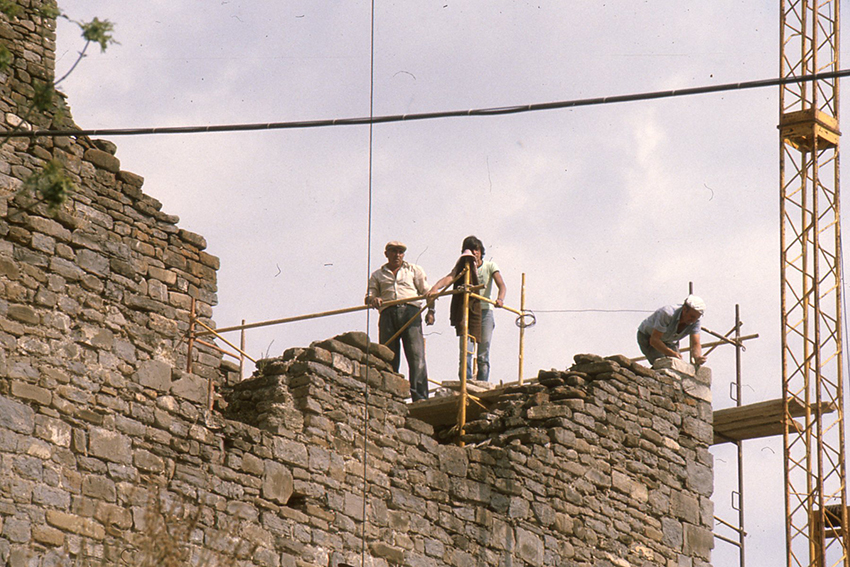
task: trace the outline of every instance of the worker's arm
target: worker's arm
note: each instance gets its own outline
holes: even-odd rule
[[[666,356],[682,359],[681,354],[678,352],[668,347],[662,340],[662,331],[655,329],[653,331],[649,342],[651,346]]]
[[[436,297],[443,287],[447,286],[453,280],[454,274],[450,273],[436,282],[426,294],[428,299],[429,303]]]
[[[367,291],[364,301],[365,304],[375,308],[380,308],[382,301],[380,295],[379,284],[374,275],[369,280]]]
[[[690,335],[690,347],[694,362],[698,365],[702,365],[706,361],[706,357],[702,356],[701,341],[699,333],[695,333]]]
[[[498,295],[495,304],[498,307],[502,307],[504,303],[504,299],[506,295],[506,285],[499,271],[496,271],[493,275],[493,279],[496,284],[498,291]]]

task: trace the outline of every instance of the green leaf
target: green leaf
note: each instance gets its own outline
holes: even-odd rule
[[[40,111],[45,112],[51,108],[53,102],[55,90],[52,83],[34,80],[33,85],[35,92],[33,99],[33,106]]]
[[[4,45],[0,45],[0,71],[5,71],[10,66],[14,59],[12,54],[10,50]]]
[[[105,51],[108,45],[118,43],[113,39],[112,34],[114,30],[113,24],[107,20],[102,21],[95,17],[91,22],[78,24],[82,30],[82,37],[88,41],[98,43],[101,48],[101,52]]]
[[[21,11],[21,7],[13,0],[0,0],[0,12],[1,12],[11,19],[17,17]]]
[[[55,159],[50,161],[40,170],[29,176],[24,182],[24,190],[36,193],[47,203],[51,212],[55,212],[64,204],[68,197],[76,188],[74,182],[67,174],[61,161]]]

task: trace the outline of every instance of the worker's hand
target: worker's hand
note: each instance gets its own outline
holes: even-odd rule
[[[435,315],[433,311],[428,311],[426,314],[425,319],[426,325],[430,326],[434,324],[435,320]]]
[[[694,360],[697,366],[698,365],[702,365],[706,362],[707,358],[704,356],[700,355],[695,357]]]
[[[425,293],[428,303],[430,303],[437,296],[439,292],[439,288],[435,285]]]
[[[382,303],[382,299],[379,297],[371,297],[369,303],[370,306],[377,309],[381,307]]]
[[[500,299],[500,298],[495,301],[495,306],[500,308],[503,307],[504,303],[503,299]]]
[[[669,356],[676,358],[680,359],[678,360],[683,360],[682,356],[679,352],[673,351],[671,355]]]

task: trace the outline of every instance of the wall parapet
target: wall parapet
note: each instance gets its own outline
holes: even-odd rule
[[[408,416],[407,406],[399,402],[408,393],[407,383],[377,361],[369,402],[370,424],[365,432],[362,416],[366,397],[363,365],[365,352],[345,348],[346,361],[333,356],[339,337],[262,362],[258,374],[226,393],[228,414],[278,434],[294,435],[308,444],[327,442],[346,463],[345,470],[356,469],[364,434],[371,445],[366,465],[376,471],[367,488],[367,510],[384,510],[381,516],[369,516],[377,532],[369,540],[407,566],[433,560],[435,565],[501,564],[517,560],[529,565],[677,564],[708,565],[713,544],[712,458],[708,450],[712,435],[710,403],[687,392],[686,383],[710,379],[709,371],[683,367],[653,371],[620,356],[577,355],[571,369],[540,371],[536,382],[506,389],[498,402],[466,426],[465,448],[436,441],[449,428],[438,429]],[[318,509],[328,505],[328,486],[293,492]],[[363,333],[347,333],[347,341],[365,345]],[[439,553],[418,546],[430,540]],[[350,508],[348,521],[357,523],[356,509]],[[287,417],[279,423],[268,418],[269,413]],[[405,520],[395,527],[384,516]],[[397,382],[377,380],[379,373]],[[385,386],[398,383],[397,391]]]

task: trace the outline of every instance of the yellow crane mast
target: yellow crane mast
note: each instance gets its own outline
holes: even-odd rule
[[[846,477],[844,429],[840,213],[839,200],[839,79],[784,84],[780,88],[780,168],[782,359],[783,403],[785,418],[784,444],[787,565],[819,567],[828,565],[850,567],[844,527],[848,524],[845,482]],[[839,1],[781,0],[781,77],[788,78],[839,70]],[[796,419],[790,413],[794,403],[806,408],[805,415]]]

